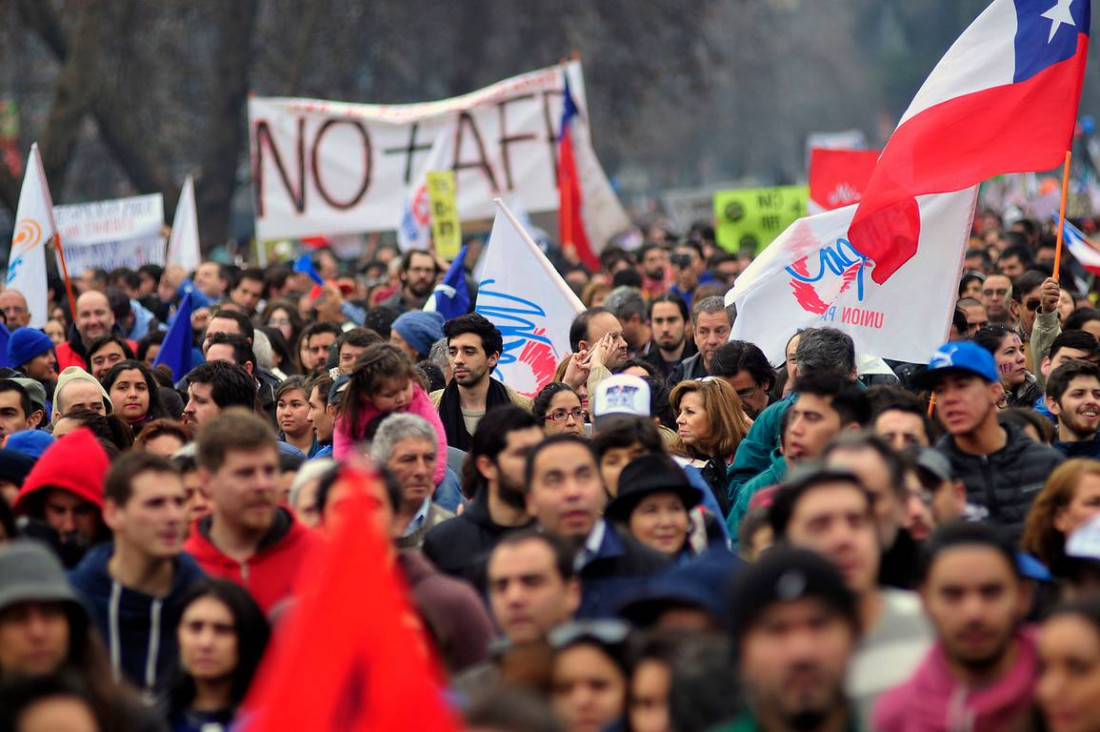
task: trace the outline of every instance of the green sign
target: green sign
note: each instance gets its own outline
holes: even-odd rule
[[[806,215],[809,190],[807,186],[783,186],[778,187],[724,191],[717,192],[714,197],[717,242],[722,248],[733,253],[744,251],[756,254],[773,241],[781,232],[798,219]]]

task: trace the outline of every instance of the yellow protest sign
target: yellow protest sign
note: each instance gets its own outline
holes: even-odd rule
[[[777,187],[720,191],[714,195],[714,205],[717,243],[724,249],[730,252],[746,251],[755,254],[769,244],[794,221],[806,215],[809,190],[807,186],[783,186]]]
[[[457,256],[461,246],[461,227],[457,211],[455,173],[451,170],[427,172],[426,181],[430,202],[432,235],[437,255],[448,262]]]

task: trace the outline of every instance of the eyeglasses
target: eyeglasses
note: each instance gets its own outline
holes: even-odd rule
[[[579,408],[572,410],[558,410],[546,415],[544,419],[556,422],[564,422],[570,417],[579,422],[587,421],[588,415],[588,411]]]
[[[1037,300],[1029,300],[1024,303],[1025,307],[1031,312],[1035,312],[1039,310],[1042,301],[1035,299]]]

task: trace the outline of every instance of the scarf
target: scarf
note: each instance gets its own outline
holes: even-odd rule
[[[461,403],[458,384],[453,378],[443,391],[440,400],[438,409],[445,431],[448,446],[454,447],[469,452],[471,444],[471,436],[467,431],[461,409]],[[486,396],[486,413],[494,407],[511,402],[507,388],[499,381],[490,377],[488,390]]]

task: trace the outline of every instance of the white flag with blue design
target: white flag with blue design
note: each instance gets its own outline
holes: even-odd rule
[[[37,143],[34,143],[29,154],[17,209],[15,227],[10,252],[4,289],[18,290],[26,299],[30,313],[30,327],[41,328],[48,322],[48,290],[46,257],[45,252],[47,244],[58,233],[53,214],[53,205]]]

